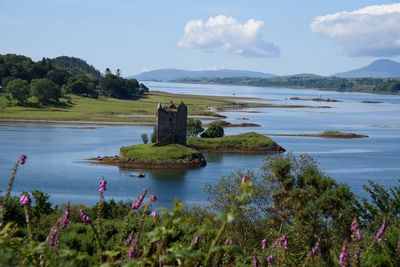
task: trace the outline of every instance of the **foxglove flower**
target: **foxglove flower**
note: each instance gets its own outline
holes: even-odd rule
[[[157,196],[154,194],[152,194],[151,197],[151,201],[154,202],[157,200]]]
[[[133,239],[132,239],[131,243],[131,247],[128,253],[128,257],[129,259],[133,259],[137,256],[137,252],[138,248],[137,239],[135,238]]]
[[[157,218],[157,212],[156,211],[152,211],[150,214],[150,216],[155,218],[156,216]]]
[[[253,267],[259,267],[259,262],[255,254],[253,257]]]
[[[282,240],[283,246],[286,251],[288,250],[288,236],[286,235],[285,234],[282,238]]]
[[[20,205],[25,206],[29,205],[31,204],[31,200],[29,194],[24,193],[24,194],[21,195],[19,200],[20,204]]]
[[[384,235],[386,230],[387,225],[386,223],[386,219],[384,219],[382,224],[375,237],[375,239],[379,242],[380,242]]]
[[[270,264],[274,264],[275,260],[275,256],[271,255],[270,254],[267,258],[268,263]]]
[[[341,254],[339,256],[339,263],[341,267],[346,267],[350,266],[348,264],[348,255],[346,241],[344,241],[342,247]]]
[[[314,246],[314,248],[313,246],[311,250],[311,254],[314,258],[315,257],[318,255],[319,251],[319,242],[317,242]]]
[[[261,247],[262,251],[264,251],[268,248],[268,244],[266,239],[263,239],[261,242]]]
[[[363,236],[362,237],[362,232],[357,221],[355,220],[353,220],[351,224],[351,226],[352,238],[355,239],[361,240]]]
[[[59,241],[58,240],[59,235],[59,231],[57,227],[52,227],[50,233],[47,237],[46,240],[46,244],[50,246],[51,248],[56,249],[58,245]]]
[[[21,155],[20,156],[18,160],[19,164],[23,165],[23,163],[24,165],[27,159],[27,156],[23,154]]]
[[[84,210],[82,207],[80,210],[80,216],[82,220],[83,223],[85,224],[89,224],[90,222],[90,218]]]
[[[99,190],[100,194],[103,194],[106,190],[107,181],[104,179],[104,176],[99,182]]]
[[[66,228],[69,223],[70,219],[70,206],[68,205],[64,213],[63,217],[61,217],[60,223],[60,227],[63,231]]]
[[[192,242],[193,245],[197,245],[200,241],[200,235],[197,233],[195,233],[194,238]]]
[[[132,206],[132,210],[136,210],[139,209],[143,201],[148,190],[147,187],[138,198]]]

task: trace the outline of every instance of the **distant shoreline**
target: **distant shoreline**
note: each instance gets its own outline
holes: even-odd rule
[[[102,126],[100,125],[109,126],[153,126],[154,124],[155,123],[147,122],[119,122],[97,121],[68,121],[56,120],[34,119],[0,119],[0,124],[4,123],[27,124],[25,123],[38,124],[53,124],[74,125],[97,125]]]
[[[367,138],[370,136],[366,135],[352,133],[334,132],[331,133],[327,132],[328,133],[321,132],[323,133],[309,134],[265,134],[268,136],[276,136],[295,137],[307,137],[326,138],[339,138],[343,139],[362,138]]]

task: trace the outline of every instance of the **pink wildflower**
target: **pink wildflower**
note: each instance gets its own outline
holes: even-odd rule
[[[375,237],[375,239],[379,242],[380,242],[385,233],[387,225],[386,223],[386,219],[384,219],[382,224]]]
[[[151,201],[154,202],[157,200],[157,196],[154,194],[152,194],[151,197]]]
[[[128,258],[130,259],[134,259],[137,255],[137,251],[138,247],[137,240],[135,237],[133,240],[132,238],[131,245],[130,243],[131,247],[131,248],[129,252],[128,253]]]
[[[286,251],[288,250],[288,236],[286,235],[285,234],[282,238],[282,240],[283,246]]]
[[[348,255],[346,241],[344,241],[342,247],[341,253],[339,257],[339,263],[341,267],[346,267],[350,266],[348,264]]]
[[[268,248],[268,244],[266,239],[263,239],[261,242],[261,247],[262,251],[264,251]]]
[[[60,221],[60,227],[63,231],[66,228],[69,223],[70,219],[70,206],[68,205],[65,211],[63,216]]]
[[[269,255],[267,259],[268,263],[270,264],[274,264],[275,260],[275,256],[271,255]]]
[[[85,224],[89,224],[90,222],[90,218],[84,210],[82,207],[80,210],[80,216],[82,220],[83,223]]]
[[[253,257],[253,267],[258,267],[259,266],[259,262],[255,254]]]
[[[150,214],[150,216],[155,218],[156,216],[157,218],[157,212],[156,211],[152,211]]]
[[[100,194],[103,194],[106,190],[107,181],[104,179],[104,176],[99,182],[99,190]]]
[[[311,250],[311,254],[314,258],[315,257],[318,255],[319,251],[319,242],[317,242],[314,246],[314,248],[313,246]]]
[[[46,240],[46,244],[53,248],[54,249],[56,249],[58,245],[59,241],[58,240],[59,235],[59,231],[57,227],[52,227],[50,233],[47,237]]]
[[[355,238],[359,240],[363,239],[362,238],[362,232],[357,221],[354,219],[351,224],[351,230],[353,239]]]
[[[143,201],[148,190],[147,188],[145,189],[144,190],[141,195],[140,195],[132,206],[132,210],[136,210],[139,209]]]
[[[192,242],[193,245],[197,245],[200,241],[200,235],[197,233],[195,233],[194,238]]]
[[[20,196],[19,203],[20,201],[20,205],[24,206],[29,205],[31,204],[31,200],[29,194],[24,193]]]
[[[23,154],[21,155],[20,156],[18,160],[19,164],[23,165],[24,164],[25,164],[27,157],[27,156]]]

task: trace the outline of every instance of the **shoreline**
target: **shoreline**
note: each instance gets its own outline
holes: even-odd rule
[[[64,121],[60,120],[54,120],[36,119],[30,120],[32,119],[14,119],[16,120],[8,119],[0,119],[0,124],[4,123],[11,124],[51,124],[55,125],[59,124],[64,125],[96,125],[100,126],[104,125],[105,126],[151,126],[155,125],[155,123],[149,122],[121,122],[115,121],[117,122],[107,121],[74,121],[68,120]]]

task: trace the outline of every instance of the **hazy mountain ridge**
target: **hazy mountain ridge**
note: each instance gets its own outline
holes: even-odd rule
[[[143,72],[139,74],[128,77],[129,78],[135,78],[144,81],[148,80],[153,81],[160,81],[165,82],[198,79],[214,79],[237,78],[269,78],[280,77],[284,78],[291,77],[325,77],[316,74],[308,73],[292,75],[284,75],[280,76],[268,73],[254,71],[222,69],[220,70],[202,70],[196,71],[176,69],[169,68],[167,69],[161,69]],[[389,59],[379,59],[366,66],[345,72],[337,73],[327,77],[350,78],[400,78],[400,63]]]
[[[146,71],[128,78],[135,78],[142,81],[148,80],[168,82],[167,81],[177,80],[185,78],[199,79],[200,78],[222,78],[239,77],[258,78],[262,78],[275,77],[276,75],[261,72],[241,70],[232,70],[228,69],[214,70],[207,70],[195,71],[175,69],[158,69],[160,70]]]
[[[386,59],[379,59],[364,67],[357,69],[339,73],[332,75],[333,76],[343,78],[370,78],[368,77],[375,78],[395,78],[400,77],[400,63],[392,60]]]

